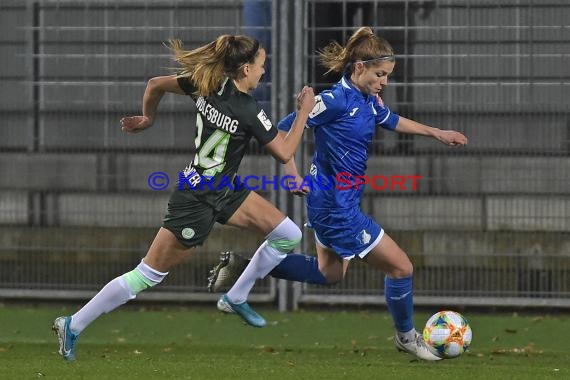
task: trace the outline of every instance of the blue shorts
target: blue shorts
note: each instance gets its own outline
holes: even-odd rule
[[[344,259],[349,260],[356,256],[363,258],[379,243],[384,233],[384,231],[378,223],[369,216],[363,214],[359,206],[351,209],[316,209],[307,207],[308,215],[310,226],[314,229],[316,242],[321,246],[333,250]]]

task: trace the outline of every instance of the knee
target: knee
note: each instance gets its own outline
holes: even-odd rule
[[[333,265],[323,266],[319,265],[319,270],[326,279],[328,285],[334,285],[339,283],[343,280],[344,276],[342,265]]]
[[[267,237],[267,241],[269,245],[279,251],[284,253],[288,253],[294,250],[294,249],[300,242],[302,237],[302,233],[300,229],[290,218],[286,217]]]
[[[137,267],[133,270],[123,275],[122,278],[129,287],[133,296],[133,297],[142,291],[155,286],[161,282],[166,276],[169,272],[160,272],[154,269],[148,265],[142,260]]]
[[[413,275],[413,264],[408,259],[406,262],[402,263],[399,265],[386,273],[390,278],[397,279],[403,278],[410,277]]]
[[[327,281],[327,285],[335,285],[339,283],[343,280],[343,276],[335,273],[336,274],[332,274],[328,273],[330,274],[324,274],[325,277]]]

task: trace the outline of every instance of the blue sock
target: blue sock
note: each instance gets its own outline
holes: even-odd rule
[[[406,278],[394,279],[385,276],[385,296],[388,309],[389,310],[397,330],[401,332],[408,332],[414,328],[413,319],[413,303],[412,276]]]
[[[273,269],[270,273],[271,276],[276,278],[306,283],[323,285],[327,284],[327,280],[319,270],[318,265],[317,258],[313,256],[308,256],[300,254],[288,254],[286,258],[282,260],[278,266]]]

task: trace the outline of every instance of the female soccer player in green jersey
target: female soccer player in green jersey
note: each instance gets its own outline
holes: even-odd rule
[[[166,92],[190,96],[197,106],[196,152],[193,160],[184,171],[183,184],[175,190],[170,199],[166,216],[146,255],[134,269],[112,280],[84,306],[73,315],[59,317],[54,321],[53,328],[58,337],[61,354],[65,360],[74,360],[76,342],[80,333],[100,315],[111,311],[135,297],[139,292],[159,284],[173,267],[187,259],[205,240],[216,222],[244,228],[263,234],[266,239],[258,249],[249,268],[254,274],[254,278],[263,278],[301,241],[301,231],[291,220],[261,196],[235,184],[236,172],[252,136],[283,164],[291,159],[300,141],[309,113],[316,103],[313,88],[304,87],[297,99],[298,116],[290,132],[285,136],[280,134],[257,103],[249,94],[257,86],[264,71],[266,52],[257,40],[246,36],[223,35],[207,45],[186,52],[178,40],[171,41],[170,46],[181,69],[177,75],[156,77],[149,80],[143,98],[142,115],[121,118],[122,130],[128,133],[140,132],[152,126],[155,121],[160,100]],[[252,310],[244,299],[226,298],[220,302],[227,311],[235,312],[252,325],[260,327],[266,324],[264,319]],[[206,180],[210,186],[198,186]],[[248,286],[254,286],[253,279]]]

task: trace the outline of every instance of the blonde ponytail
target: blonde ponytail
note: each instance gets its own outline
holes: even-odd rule
[[[226,77],[236,78],[239,74],[239,71],[244,64],[253,61],[257,55],[260,48],[259,42],[251,37],[244,36],[222,35],[215,40],[199,48],[189,51],[184,50],[181,40],[176,39],[170,40],[168,45],[173,52],[174,60],[180,64],[181,68],[178,72],[179,76],[189,77],[197,89],[197,95],[202,96],[207,96],[219,89]]]
[[[328,69],[327,74],[331,72],[341,73],[348,69],[351,70],[351,64],[359,60],[366,61],[372,61],[376,59],[382,59],[393,60],[393,49],[387,40],[380,37],[376,36],[370,27],[362,27],[355,31],[345,46],[340,45],[337,41],[332,41],[319,52],[319,59],[322,65]]]

